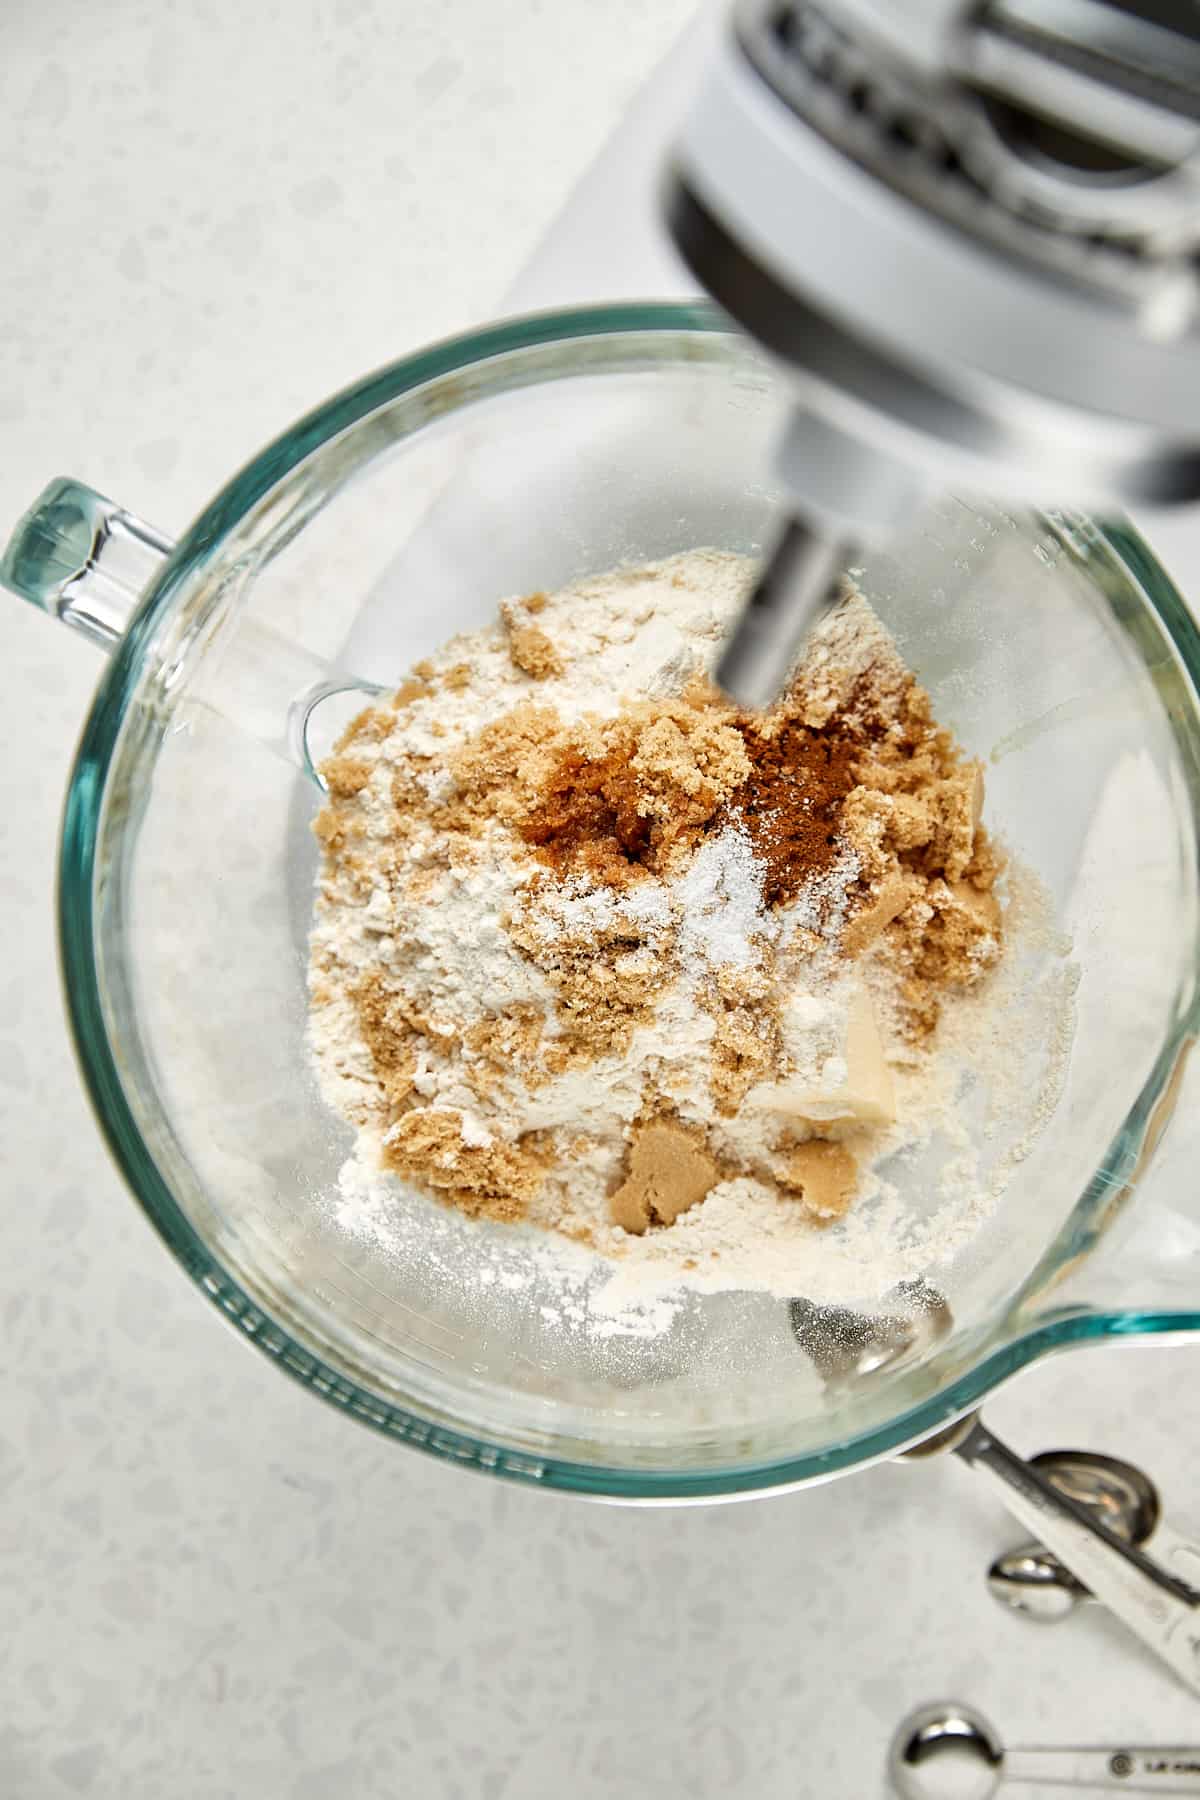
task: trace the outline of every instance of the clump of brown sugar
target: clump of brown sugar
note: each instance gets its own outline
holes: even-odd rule
[[[547,633],[532,621],[532,616],[544,610],[547,596],[536,592],[520,601],[501,602],[500,616],[507,638],[510,657],[515,667],[536,680],[544,680],[561,675],[563,671],[562,659]]]
[[[778,1177],[780,1186],[799,1200],[809,1215],[818,1223],[827,1224],[844,1215],[852,1203],[857,1188],[858,1170],[855,1158],[845,1144],[818,1139],[811,1139],[791,1148],[787,1153]]]
[[[519,827],[522,838],[558,876],[579,871],[609,885],[622,885],[645,873],[667,869],[676,853],[694,848],[725,800],[745,779],[750,767],[731,709],[704,684],[697,684],[683,698],[637,703],[610,720],[588,722],[559,736],[550,769]]]
[[[521,837],[539,850],[546,865],[557,873],[572,868],[584,869],[599,880],[615,885],[629,878],[635,871],[652,865],[653,853],[650,820],[638,810],[638,783],[630,771],[627,745],[620,745],[591,757],[580,745],[568,743],[561,748],[534,804],[520,824]]]
[[[505,822],[517,822],[529,809],[554,766],[556,747],[561,734],[561,720],[552,708],[525,701],[484,726],[448,758],[454,788],[447,802],[428,808],[431,824],[457,824],[469,831],[489,816]]]
[[[773,959],[766,953],[761,963],[748,971],[729,969],[719,972],[707,1001],[715,1022],[711,1050],[711,1091],[718,1115],[733,1116],[755,1083],[769,1079],[778,1062],[780,1051],[778,996],[772,981]]]
[[[471,1059],[470,1085],[479,1096],[484,1097],[514,1073],[531,1089],[541,1084],[548,1073],[543,1055],[546,1019],[539,1007],[525,1003],[515,1005],[503,1014],[489,1013],[465,1030],[463,1037],[464,1049]]]
[[[859,893],[844,930],[843,947],[854,957],[878,943],[904,975],[899,997],[901,1020],[910,1037],[926,1037],[936,1028],[944,992],[974,985],[998,959],[1002,945],[1001,911],[993,890],[1004,865],[981,822],[984,789],[982,765],[964,758],[950,733],[934,722],[928,694],[910,677],[893,695],[894,712],[888,730],[873,730],[869,747],[856,764],[858,783],[842,805],[842,828],[859,864]],[[883,709],[875,700],[877,725]]]
[[[351,996],[355,1004],[364,1041],[369,1048],[376,1073],[389,1106],[395,1109],[403,1107],[413,1092],[413,1078],[417,1065],[417,1047],[421,1038],[410,1022],[399,1015],[393,999],[379,971],[366,975]]]
[[[369,781],[373,766],[363,758],[343,754],[333,756],[325,762],[321,771],[328,793],[334,798],[340,800],[352,799]]]
[[[667,1227],[682,1213],[703,1199],[720,1177],[719,1163],[704,1147],[702,1134],[664,1117],[646,1122],[636,1131],[629,1153],[627,1175],[609,1202],[613,1221],[631,1234],[640,1235],[652,1226]]]
[[[464,1115],[450,1108],[419,1107],[402,1114],[387,1136],[383,1150],[384,1166],[432,1189],[470,1215],[484,1215],[504,1222],[521,1219],[545,1176],[545,1154],[491,1137],[486,1143],[471,1142],[464,1131]]]
[[[990,885],[978,886],[967,880],[951,884],[937,878],[927,884],[921,897],[901,915],[892,933],[895,961],[902,976],[898,997],[910,1034],[926,1038],[936,1029],[946,991],[971,987],[995,964],[1003,941],[1000,905]]]

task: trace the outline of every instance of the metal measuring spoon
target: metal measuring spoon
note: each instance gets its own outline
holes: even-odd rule
[[[1174,1583],[1181,1582],[1193,1591],[1200,1587],[1200,1537],[1180,1530],[1162,1518],[1158,1492],[1149,1478],[1129,1463],[1090,1452],[1046,1452],[1032,1459],[1030,1467],[1047,1477],[1069,1500],[1087,1510],[1114,1540],[1122,1541],[1140,1554],[1144,1547],[1152,1555],[1154,1566]],[[1106,1599],[1108,1594],[1098,1594],[1061,1557],[1038,1542],[997,1559],[989,1573],[989,1587],[994,1596],[1027,1617],[1048,1621],[1066,1616],[1081,1600]],[[1191,1630],[1194,1651],[1200,1654],[1195,1628]]]
[[[1053,1484],[1041,1470],[1020,1458],[993,1435],[975,1413],[906,1454],[918,1457],[949,1448],[991,1486],[997,1498],[1027,1527],[1038,1535],[1083,1584],[1193,1691],[1200,1694],[1200,1591],[1194,1584],[1196,1547],[1178,1534],[1169,1534],[1167,1556],[1153,1561],[1143,1550],[1124,1540],[1092,1511]],[[1161,1527],[1154,1548],[1163,1540]]]
[[[1200,1747],[1005,1748],[991,1724],[977,1710],[958,1702],[940,1702],[918,1709],[901,1722],[888,1750],[888,1776],[901,1800],[988,1800],[1004,1782],[1139,1792],[1200,1795]]]
[[[1024,1526],[1035,1533],[1074,1575],[1196,1694],[1200,1686],[1200,1545],[1162,1527],[1156,1534],[1155,1549],[1167,1548],[1155,1561],[1112,1529],[1102,1517],[1053,1483],[1042,1470],[1020,1458],[990,1432],[974,1412],[901,1454],[916,1461],[948,1449],[973,1468]],[[788,1303],[793,1336],[832,1392],[885,1374],[946,1333],[953,1319],[946,1299],[924,1281],[898,1287],[888,1299],[893,1310],[878,1317],[839,1307],[822,1307],[797,1296]]]
[[[1145,1545],[1161,1522],[1161,1505],[1156,1487],[1144,1473],[1126,1461],[1086,1451],[1050,1451],[1029,1459],[1056,1487],[1095,1514],[1117,1536],[1139,1548]],[[1040,1623],[1054,1623],[1068,1616],[1081,1602],[1095,1597],[1052,1551],[1033,1541],[998,1555],[987,1572],[987,1586],[994,1599],[1010,1609]]]

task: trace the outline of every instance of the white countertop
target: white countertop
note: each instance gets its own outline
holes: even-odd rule
[[[885,1467],[806,1494],[736,1507],[630,1512],[488,1483],[377,1439],[284,1380],[220,1325],[153,1237],[108,1164],[79,1086],[61,1017],[51,915],[56,830],[69,759],[97,671],[89,648],[11,600],[0,612],[9,759],[0,780],[0,1127],[6,1200],[0,1290],[9,1375],[0,1398],[0,1571],[7,1622],[0,1649],[0,1793],[15,1800],[240,1800],[525,1799],[731,1795],[778,1800],[881,1795],[883,1748],[904,1709],[950,1690],[989,1709],[1009,1742],[1200,1736],[1200,1709],[1094,1609],[1042,1631],[997,1612],[981,1582],[992,1553],[1021,1537],[957,1463]],[[0,533],[53,473],[80,476],[174,532],[236,465],[308,404],[369,367],[493,312],[557,208],[691,8],[687,0],[441,0],[436,7],[368,0],[105,0],[11,0],[0,13]],[[1159,1480],[1169,1511],[1187,1513],[1196,1350],[1083,1351],[1031,1372],[993,1401],[988,1418],[1023,1450],[1085,1444],[1133,1457]]]

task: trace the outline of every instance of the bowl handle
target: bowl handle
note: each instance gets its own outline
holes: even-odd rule
[[[52,480],[18,523],[0,561],[0,585],[76,630],[110,654],[117,647],[138,603],[174,547],[171,539],[89,487],[66,477]],[[192,697],[297,766],[323,788],[320,765],[331,752],[342,729],[361,708],[386,690],[329,666],[300,646],[252,619],[241,622],[238,659],[220,666],[215,679],[199,680]]]
[[[171,551],[172,541],[154,528],[85,485],[68,478],[53,479],[19,521],[0,560],[0,583],[28,602],[75,629],[108,653],[117,645],[139,599]]]

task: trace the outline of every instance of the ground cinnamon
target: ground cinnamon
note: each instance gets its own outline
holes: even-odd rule
[[[768,905],[788,903],[811,878],[823,874],[838,857],[843,803],[856,785],[856,764],[867,742],[861,724],[839,714],[815,730],[793,715],[768,732],[748,717],[736,715],[715,695],[707,705],[693,702],[683,717],[684,730],[672,719],[655,721],[636,731],[618,719],[597,740],[594,731],[563,743],[532,807],[519,824],[521,835],[557,875],[578,871],[615,887],[663,868],[665,858],[736,821],[747,831],[766,871],[763,896]],[[697,768],[691,746],[704,735],[721,740],[715,769]]]
[[[727,804],[743,823],[765,870],[763,893],[767,905],[784,904],[793,899],[808,880],[827,871],[839,855],[843,804],[857,783],[855,766],[863,748],[861,732],[836,713],[827,726],[815,731],[793,718],[772,735],[765,735],[747,721],[740,726],[752,767],[750,776]]]

